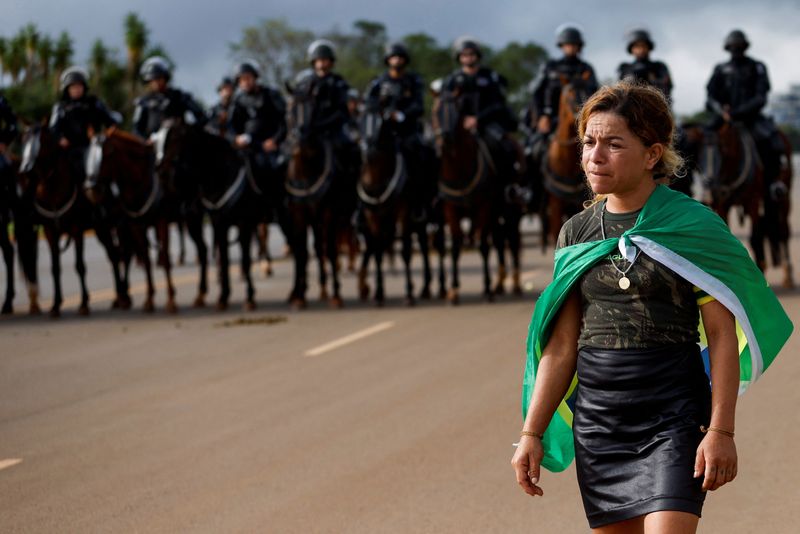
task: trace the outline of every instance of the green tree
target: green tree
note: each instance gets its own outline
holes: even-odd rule
[[[5,74],[6,66],[7,56],[9,49],[9,45],[8,40],[4,37],[0,37],[0,84]]]
[[[25,59],[25,82],[29,83],[33,78],[36,73],[37,67],[36,60],[38,59],[36,54],[40,37],[39,32],[35,24],[29,23],[20,30],[20,34],[24,43]]]
[[[547,60],[547,51],[537,44],[532,42],[521,44],[517,42],[510,42],[503,48],[489,55],[486,64],[505,77],[508,83],[507,91],[509,103],[518,110],[528,101],[529,97],[527,87],[535,76],[541,64]]]
[[[63,31],[56,42],[53,54],[53,64],[54,76],[56,87],[64,70],[71,64],[74,51],[72,38],[70,36],[66,31]]]
[[[298,29],[290,26],[286,19],[264,19],[257,25],[244,27],[241,40],[229,45],[231,53],[234,59],[239,60],[246,58],[252,58],[258,61],[262,69],[264,80],[269,83],[281,86],[289,79],[306,66],[305,55],[307,46],[314,40],[314,34],[306,30]]]
[[[129,12],[125,17],[124,24],[125,41],[127,56],[127,73],[129,82],[130,94],[131,100],[136,95],[138,86],[138,71],[142,62],[144,52],[147,47],[149,35],[149,30],[143,20],[135,12]]]
[[[43,79],[49,79],[51,66],[54,50],[54,45],[50,36],[44,35],[39,41],[37,49],[37,54],[39,58],[39,64]]]
[[[337,61],[336,70],[355,88],[363,90],[371,79],[378,75],[384,67],[383,60],[384,47],[387,41],[386,27],[382,23],[365,20],[358,20],[353,23],[354,34],[344,34],[335,30],[325,36],[337,45]]]
[[[24,37],[20,32],[13,37],[9,43],[5,63],[5,67],[11,77],[12,83],[15,85],[19,83],[21,74],[25,68],[26,63],[25,52],[25,44]]]
[[[90,51],[89,62],[91,85],[98,87],[108,65],[110,52],[102,40],[98,38],[94,42]]]

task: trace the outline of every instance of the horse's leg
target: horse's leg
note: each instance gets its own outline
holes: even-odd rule
[[[491,226],[495,221],[491,214],[491,207],[486,207],[478,217],[476,223],[477,237],[479,240],[479,249],[482,257],[484,289],[483,296],[486,301],[491,302],[494,300],[494,294],[491,287],[490,264],[490,239]]]
[[[294,259],[294,286],[290,298],[290,303],[293,309],[301,309],[306,307],[306,300],[305,296],[307,288],[307,265],[309,257],[308,250],[308,228],[301,214],[295,214],[291,232],[291,247]]]
[[[451,235],[451,267],[452,271],[451,282],[451,288],[448,294],[448,300],[455,305],[459,304],[460,300],[459,294],[460,284],[458,264],[460,257],[461,250],[464,240],[464,234],[461,228],[460,221],[456,208],[449,205],[445,207],[445,216]]]
[[[759,268],[762,272],[766,272],[766,260],[765,256],[763,223],[760,214],[758,202],[750,202],[748,205],[748,210],[751,221],[751,229],[750,244],[754,254],[756,263]]]
[[[136,225],[132,232],[132,236],[135,243],[136,256],[139,258],[145,271],[147,288],[145,299],[143,306],[143,311],[147,313],[153,312],[155,308],[154,304],[155,288],[153,277],[152,260],[151,262],[149,240],[147,234],[147,227],[143,225]]]
[[[563,221],[564,211],[565,207],[563,201],[555,196],[551,196],[550,207],[548,214],[548,221],[549,239],[556,247],[558,240],[558,238]]]
[[[217,304],[217,309],[221,311],[227,309],[230,295],[229,253],[228,233],[229,227],[227,223],[222,221],[215,221],[214,226],[214,232],[218,263],[218,278],[220,286],[220,292]]]
[[[38,301],[38,273],[37,269],[38,249],[37,229],[29,219],[17,211],[15,214],[14,234],[18,249],[19,255],[19,259],[26,282],[29,301],[29,314],[33,315],[37,315],[41,313]]]
[[[198,216],[193,214],[187,217],[186,224],[187,230],[196,248],[199,267],[199,281],[197,294],[193,304],[194,308],[201,308],[205,306],[205,300],[208,290],[207,281],[208,259],[208,248],[204,241],[203,232],[203,226],[202,213]]]
[[[411,267],[412,257],[412,232],[410,216],[408,213],[402,222],[401,235],[402,244],[401,252],[405,270],[406,286],[406,297],[405,302],[407,306],[415,305],[414,290]],[[390,238],[393,238],[393,231]]]
[[[167,296],[166,311],[170,313],[176,313],[178,310],[175,298],[176,292],[172,279],[171,273],[170,242],[170,232],[168,219],[164,218],[158,222],[156,227],[159,250],[159,257],[158,262],[164,269],[167,286]]]
[[[339,309],[343,307],[343,302],[340,293],[340,288],[339,271],[337,263],[339,254],[336,244],[336,238],[339,232],[336,215],[332,207],[327,208],[327,216],[324,216],[325,226],[322,233],[326,238],[325,243],[327,249],[328,261],[331,266],[331,274],[333,289],[333,293],[330,305],[332,308]]]
[[[14,278],[14,251],[8,233],[8,225],[5,217],[0,219],[0,247],[2,251],[6,268],[6,277],[7,283],[5,299],[1,311],[2,314],[9,314],[13,313],[13,300],[15,295]]]
[[[246,296],[244,306],[245,311],[255,310],[256,306],[255,297],[255,292],[251,272],[251,265],[252,261],[251,254],[251,247],[255,226],[251,223],[244,221],[239,226],[239,241],[242,255],[241,260],[241,265],[242,275],[246,285]]]
[[[265,277],[270,277],[273,275],[272,258],[269,251],[269,223],[261,222],[256,227],[256,232],[259,251],[259,258],[261,258],[263,263],[263,272]]]
[[[431,292],[430,288],[432,276],[429,253],[429,246],[428,237],[426,229],[426,225],[423,221],[423,223],[415,225],[415,231],[420,250],[420,254],[423,262],[423,287],[418,298],[428,300],[431,298]]]
[[[521,251],[522,249],[520,224],[522,217],[522,213],[520,212],[515,214],[507,220],[508,236],[509,249],[511,253],[513,273],[512,274],[512,280],[513,282],[512,291],[515,296],[522,296],[521,278]]]
[[[330,248],[330,243],[326,243],[327,238],[331,233],[333,236],[333,251],[334,259],[338,257],[336,249],[336,231],[332,228],[326,228],[329,222],[324,219],[318,219],[313,222],[312,230],[314,242],[314,248],[318,266],[318,277],[320,288],[320,300],[324,302],[330,298],[327,289],[327,270],[325,260]]]
[[[89,295],[86,283],[86,267],[84,259],[84,237],[82,229],[77,229],[73,234],[75,250],[75,268],[79,278],[81,289],[81,301],[79,309],[79,314],[83,316],[89,315]]]
[[[367,280],[369,260],[373,255],[374,249],[373,238],[368,227],[364,235],[365,249],[362,255],[360,267],[358,273],[358,285],[359,297],[363,302],[369,298],[370,288]]]
[[[507,232],[508,220],[501,223],[498,219],[493,223],[492,240],[497,254],[498,262],[498,269],[496,283],[494,289],[494,293],[502,296],[505,292],[505,281],[507,277],[505,247],[508,240]]]
[[[379,226],[377,235],[373,237],[375,264],[375,282],[376,288],[374,298],[375,302],[378,306],[382,306],[385,301],[385,293],[383,271],[383,260],[386,249],[386,234],[383,229]]]
[[[185,259],[186,253],[185,240],[186,226],[183,220],[180,218],[177,222],[178,235],[179,241],[179,254],[178,265],[181,266],[185,265]]]
[[[443,220],[439,225],[433,237],[434,247],[437,251],[438,257],[438,277],[439,287],[438,298],[442,300],[447,297],[446,282],[446,270],[445,259],[446,253],[445,230],[445,223]]]
[[[60,308],[63,301],[61,288],[60,273],[61,275],[60,257],[59,234],[53,227],[47,224],[45,231],[51,255],[51,272],[53,279],[53,301],[50,313],[51,317],[55,318],[60,316]]]
[[[104,223],[107,221],[101,221],[100,224],[95,225],[95,234],[98,240],[102,245],[106,252],[107,257],[111,265],[112,273],[114,280],[116,297],[112,304],[112,309],[121,309],[125,300],[131,300],[122,284],[120,269],[120,249],[113,241],[110,229]]]

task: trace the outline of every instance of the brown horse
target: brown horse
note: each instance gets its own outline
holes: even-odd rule
[[[769,245],[773,265],[781,267],[783,271],[782,285],[787,288],[794,288],[793,273],[789,250],[789,240],[791,236],[790,222],[791,200],[791,191],[793,178],[792,149],[789,139],[783,132],[779,131],[779,135],[782,141],[784,149],[781,155],[781,166],[777,182],[765,196],[764,211],[764,221],[765,231]]]
[[[163,185],[154,171],[152,149],[139,138],[111,127],[106,133],[92,134],[87,163],[87,177],[84,185],[90,198],[96,202],[103,202],[102,192],[114,188],[118,193],[118,205],[125,218],[121,228],[129,231],[133,251],[142,263],[146,276],[147,290],[143,310],[151,313],[154,309],[154,297],[155,293],[147,232],[150,227],[155,227],[159,246],[159,263],[164,267],[167,284],[167,311],[174,313],[177,309],[168,253],[168,222],[162,215]],[[123,277],[127,284],[129,262],[125,261],[125,273]]]
[[[428,253],[428,242],[425,224],[415,224],[412,215],[412,203],[423,199],[412,198],[409,182],[412,178],[411,173],[422,169],[412,168],[407,160],[408,156],[402,151],[399,140],[379,110],[371,110],[364,115],[362,129],[362,137],[366,152],[357,188],[357,193],[362,204],[364,217],[362,232],[366,245],[358,275],[359,294],[363,300],[367,298],[370,290],[366,280],[369,260],[374,257],[376,267],[375,274],[375,302],[381,306],[385,298],[383,278],[383,255],[392,249],[398,229],[400,234],[406,282],[406,304],[410,306],[415,303],[411,270],[412,250],[412,234],[416,233],[423,261],[424,282],[420,298],[430,299],[431,272]]]
[[[561,91],[559,105],[558,122],[547,149],[546,155],[540,163],[544,186],[543,205],[544,214],[542,221],[545,228],[545,240],[556,242],[562,225],[569,218],[580,211],[587,196],[587,190],[580,162],[580,142],[577,130],[576,117],[584,101],[589,96],[584,85],[578,81],[564,84]]]
[[[744,215],[750,217],[751,227],[750,243],[757,264],[762,271],[766,269],[764,245],[765,236],[761,208],[764,200],[763,169],[752,136],[743,126],[730,122],[725,122],[715,134],[710,134],[699,126],[685,126],[686,134],[692,145],[701,147],[697,158],[698,169],[703,177],[704,197],[712,209],[727,222],[729,211],[736,206],[741,207]]]
[[[75,246],[75,267],[79,277],[81,289],[80,315],[89,315],[89,295],[86,284],[86,267],[84,259],[84,231],[90,227],[90,208],[82,193],[80,181],[73,169],[68,152],[60,147],[48,129],[37,125],[26,130],[23,136],[23,157],[20,170],[30,191],[33,204],[38,220],[43,226],[51,254],[51,268],[54,288],[53,303],[50,313],[51,317],[59,317],[63,298],[61,284],[60,239],[65,233],[68,237],[67,246],[71,240]]]
[[[491,285],[489,262],[490,240],[496,216],[494,209],[498,193],[497,172],[487,146],[477,133],[466,130],[463,126],[462,102],[458,94],[444,93],[434,106],[433,124],[441,154],[439,188],[444,216],[451,238],[452,281],[447,300],[458,305],[460,284],[458,263],[464,239],[461,222],[464,217],[471,221],[471,229],[478,242],[483,264],[484,299],[491,301],[494,297]]]

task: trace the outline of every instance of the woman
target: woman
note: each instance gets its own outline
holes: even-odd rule
[[[697,202],[654,182],[653,175],[673,175],[682,162],[673,148],[674,125],[666,99],[656,88],[622,83],[599,90],[586,102],[579,118],[579,134],[583,144],[582,165],[596,200],[564,225],[559,238],[554,280],[537,302],[528,339],[528,359],[523,395],[524,424],[520,442],[512,461],[520,487],[531,496],[544,495],[539,483],[540,465],[554,471],[564,470],[575,456],[579,484],[589,524],[595,533],[695,533],[706,491],[718,489],[736,478],[739,465],[733,437],[737,392],[759,377],[791,333],[791,323],[742,245],[732,236],[722,220]],[[709,381],[698,344],[700,321],[708,347]],[[736,326],[747,335],[740,345]]]

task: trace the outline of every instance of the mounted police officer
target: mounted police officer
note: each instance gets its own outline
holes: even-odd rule
[[[629,63],[625,62],[621,63],[618,68],[619,79],[629,81],[649,84],[659,89],[670,100],[673,85],[668,68],[663,62],[650,60],[650,54],[655,46],[648,32],[643,29],[634,29],[627,36],[627,52],[634,56],[634,61]]]
[[[235,87],[233,79],[225,75],[217,87],[217,92],[219,100],[216,104],[212,106],[208,113],[208,122],[205,128],[210,132],[216,135],[225,136],[229,127],[231,109]]]
[[[169,119],[183,119],[188,112],[196,125],[201,126],[205,125],[207,119],[205,113],[189,93],[184,92],[169,85],[172,75],[171,66],[167,60],[159,55],[146,59],[140,69],[140,76],[143,82],[148,85],[149,92],[136,100],[133,118],[133,132],[147,140],[159,130],[164,120]]]
[[[536,131],[543,135],[549,135],[551,131],[555,130],[562,88],[569,83],[582,83],[588,95],[593,94],[599,87],[594,71],[591,65],[581,60],[579,56],[585,44],[580,30],[573,26],[565,25],[557,33],[557,45],[561,50],[563,55],[560,59],[547,61],[541,68],[537,76],[532,83],[533,95],[532,108],[536,123]]]
[[[779,153],[784,148],[773,121],[760,113],[766,104],[770,85],[766,67],[763,63],[746,56],[745,52],[750,44],[742,30],[733,30],[727,36],[724,42],[724,49],[730,53],[731,59],[727,62],[717,65],[707,85],[707,109],[715,115],[709,128],[718,129],[724,122],[737,122],[743,124],[752,135],[764,168],[764,180],[766,189],[774,196],[785,193],[785,186],[781,183],[775,183],[780,167]]]
[[[101,100],[93,95],[89,94],[88,76],[83,69],[74,66],[65,70],[60,79],[60,87],[61,95],[59,100],[53,107],[50,119],[50,130],[58,141],[60,147],[67,151],[70,164],[71,171],[76,179],[83,179],[85,154],[90,142],[88,130],[91,128],[97,131],[110,126],[119,124],[119,117],[112,114]]]
[[[338,163],[348,182],[353,182],[353,190],[360,166],[360,152],[357,145],[347,133],[347,126],[351,118],[348,108],[349,86],[342,76],[332,71],[336,60],[335,44],[325,39],[319,39],[310,44],[307,51],[307,59],[311,67],[311,70],[301,72],[298,78],[301,84],[310,84],[310,93],[314,111],[309,126],[312,133],[332,142],[338,159]]]
[[[238,88],[234,96],[231,108],[230,136],[236,148],[246,151],[255,172],[261,176],[280,167],[281,162],[279,147],[286,137],[286,103],[277,89],[259,83],[260,71],[259,66],[255,60],[244,60],[237,66],[236,81]]]
[[[516,130],[516,119],[506,103],[505,93],[507,82],[503,77],[493,70],[480,64],[482,53],[479,43],[468,37],[461,37],[455,41],[453,48],[454,59],[460,64],[460,68],[451,74],[443,83],[442,92],[458,96],[462,103],[464,129],[475,131],[485,140],[494,157],[501,180],[508,182],[513,181],[518,172],[514,164],[521,159],[520,150],[510,137],[510,133]]]

